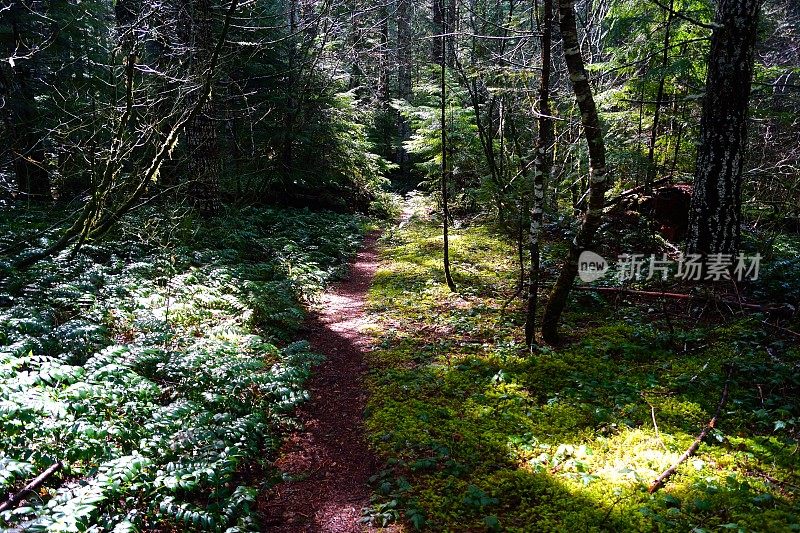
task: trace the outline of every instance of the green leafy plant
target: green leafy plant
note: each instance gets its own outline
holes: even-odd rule
[[[48,481],[43,497],[30,499],[27,505],[0,515],[4,526],[26,522],[30,531],[140,530],[161,522],[183,530],[212,531],[259,530],[254,511],[255,488],[241,482],[241,469],[275,450],[296,406],[308,397],[303,386],[319,357],[310,353],[306,342],[291,342],[303,317],[302,305],[338,275],[359,244],[361,224],[351,216],[295,210],[252,209],[230,214],[195,231],[188,231],[181,220],[156,212],[142,214],[148,221],[125,224],[108,244],[87,246],[76,256],[44,261],[3,288],[0,316],[0,490],[12,492],[56,460],[65,462],[64,471]]]

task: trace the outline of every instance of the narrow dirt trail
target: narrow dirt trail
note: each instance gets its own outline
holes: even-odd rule
[[[267,530],[277,532],[321,532],[344,533],[364,531],[369,528],[359,522],[362,508],[369,504],[368,478],[374,473],[375,462],[364,439],[363,413],[367,395],[364,387],[363,376],[366,371],[363,355],[369,340],[360,330],[367,322],[364,308],[368,290],[378,266],[377,247],[378,232],[373,232],[366,237],[361,250],[352,264],[348,278],[332,285],[306,321],[303,332],[315,352],[323,354],[327,359],[315,368],[309,386],[311,400],[298,411],[303,429],[289,436],[282,448],[276,467],[290,475],[293,480],[279,484],[269,493],[265,511]]]

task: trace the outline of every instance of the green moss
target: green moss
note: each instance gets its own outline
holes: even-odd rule
[[[436,531],[678,531],[740,527],[746,530],[787,531],[797,524],[798,507],[794,489],[768,482],[764,475],[798,486],[796,431],[789,421],[800,416],[796,347],[773,344],[748,318],[722,327],[704,327],[692,321],[665,326],[650,319],[646,308],[612,307],[595,297],[579,294],[565,316],[565,330],[574,341],[562,349],[529,354],[521,342],[523,318],[518,300],[503,308],[519,276],[515,247],[484,225],[473,225],[452,230],[451,254],[458,293],[452,294],[443,283],[440,228],[420,215],[383,239],[382,264],[369,298],[379,327],[375,328],[377,348],[367,356],[372,367],[367,427],[371,443],[385,461],[378,499],[397,499],[411,523]],[[729,363],[739,368],[730,387],[731,400],[716,431],[658,494],[648,495],[647,485],[682,454],[715,411]],[[544,254],[547,261],[561,253],[558,245],[547,245]]]

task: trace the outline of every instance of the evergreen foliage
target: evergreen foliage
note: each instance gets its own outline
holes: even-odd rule
[[[360,223],[352,217],[320,212],[252,208],[226,213],[213,223],[201,223],[179,212],[146,211],[121,227],[112,243],[86,246],[74,257],[64,254],[22,273],[9,273],[2,296],[0,367],[0,491],[11,491],[56,460],[64,461],[65,469],[46,491],[25,506],[2,514],[4,524],[27,523],[29,530],[83,531],[91,526],[111,531],[146,530],[161,524],[181,529],[242,531],[259,529],[252,504],[262,481],[246,474],[256,462],[269,471],[264,454],[274,453],[297,405],[308,397],[303,386],[317,357],[303,341],[291,342],[303,317],[301,302],[314,298],[327,282],[339,275],[360,241]],[[19,232],[25,217],[7,212],[4,223],[10,232]],[[49,232],[38,239],[46,247]]]

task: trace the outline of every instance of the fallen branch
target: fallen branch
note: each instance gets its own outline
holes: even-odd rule
[[[61,461],[57,461],[50,466],[21,490],[0,505],[0,512],[13,509],[29,494],[37,490],[46,480],[63,467],[63,463]]]
[[[766,319],[762,323],[779,331],[783,333],[791,335],[795,337],[800,338],[800,333],[794,331],[777,325],[769,323]]]
[[[689,294],[637,290],[611,287],[598,287],[578,286],[573,290],[584,291],[590,291],[611,294],[626,294],[645,297],[664,298],[697,301],[705,301],[709,300],[709,295],[697,296]],[[765,312],[771,312],[783,307],[772,304],[756,304],[737,301],[730,301],[718,298],[718,302],[733,306]]]
[[[776,485],[780,487],[787,487],[792,490],[796,491],[800,490],[800,486],[793,484],[790,482],[777,479],[763,471],[755,470],[751,469],[746,471],[747,475],[761,477],[770,483]]]
[[[667,452],[667,448],[662,438],[657,424],[654,405],[651,403],[649,401],[643,392],[640,393],[642,397],[649,406],[650,408],[652,421],[654,426],[655,433],[663,449]]]
[[[697,298],[693,295],[678,293],[673,293],[650,291],[645,291],[630,289],[607,287],[576,286],[573,290],[584,291],[588,291],[613,294],[627,294],[654,297],[663,297],[675,299],[679,299],[692,300]]]
[[[689,448],[684,453],[674,464],[655,479],[650,485],[648,491],[651,494],[662,488],[672,475],[674,475],[680,465],[690,457],[694,455],[702,442],[711,430],[715,428],[718,420],[727,401],[729,391],[730,379],[733,373],[733,365],[728,367],[726,379],[721,398],[713,417],[706,425]]]

